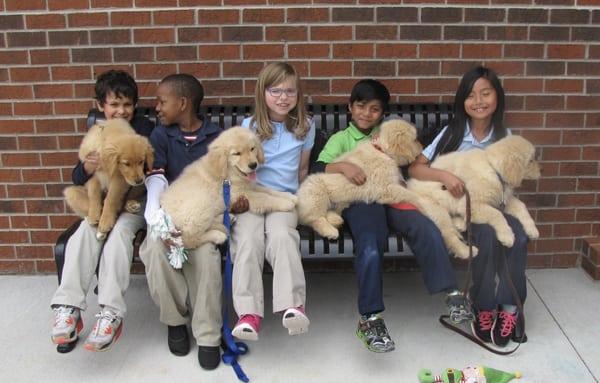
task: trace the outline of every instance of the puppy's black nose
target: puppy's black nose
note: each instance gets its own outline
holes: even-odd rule
[[[248,167],[252,170],[253,170],[257,167],[257,163],[256,162],[252,162],[248,164]]]

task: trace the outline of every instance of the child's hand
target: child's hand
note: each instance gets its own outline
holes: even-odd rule
[[[446,188],[452,195],[452,196],[456,198],[460,198],[464,194],[465,186],[463,181],[459,178],[449,172],[444,172],[442,178],[442,182]]]
[[[84,169],[87,175],[92,175],[97,169],[99,165],[100,157],[99,153],[95,151],[93,151],[86,156],[83,163]]]
[[[163,244],[168,248],[173,247],[177,247],[177,243],[173,240],[169,238],[164,238],[166,239],[162,239]],[[175,230],[170,232],[171,237],[176,238],[177,238],[181,236],[181,232],[179,230]]]
[[[342,172],[347,179],[351,182],[356,185],[363,185],[366,181],[366,175],[362,169],[358,166],[354,164],[350,163],[346,163],[344,167]]]
[[[242,195],[232,204],[230,208],[230,212],[233,214],[240,214],[248,211],[249,209],[249,203],[248,199],[244,196]]]

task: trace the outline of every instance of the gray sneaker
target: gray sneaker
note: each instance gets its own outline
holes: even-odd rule
[[[393,351],[395,348],[395,342],[391,339],[384,321],[380,314],[373,314],[367,318],[361,315],[356,333],[359,339],[363,341],[368,350],[380,353]]]
[[[81,318],[79,309],[71,306],[58,305],[58,306],[53,307],[54,321],[51,333],[51,338],[54,343],[60,345],[70,343],[76,340],[83,327],[83,323]]]
[[[445,301],[450,319],[454,324],[458,324],[474,320],[474,316],[469,302],[462,292],[456,290],[446,295]]]
[[[87,339],[84,346],[88,351],[104,351],[109,349],[117,340],[120,337],[123,326],[123,319],[110,310],[104,309],[102,312],[96,315],[98,319]]]

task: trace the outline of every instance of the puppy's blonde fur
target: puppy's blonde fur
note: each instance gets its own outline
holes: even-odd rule
[[[514,216],[521,222],[528,237],[533,239],[538,238],[539,233],[525,205],[513,195],[513,190],[521,184],[523,179],[539,179],[541,170],[535,159],[535,147],[521,136],[508,136],[492,144],[484,150],[476,149],[463,152],[454,152],[440,156],[430,164],[432,168],[447,170],[462,180],[471,197],[472,223],[488,224],[493,227],[500,242],[507,247],[512,247],[515,236],[499,208],[504,204],[504,212]],[[408,188],[419,195],[423,200],[422,212],[436,223],[449,250],[460,258],[467,258],[469,254],[468,247],[464,242],[459,230],[464,230],[466,226],[465,220],[466,196],[456,199],[438,182],[411,179],[408,183]],[[474,248],[474,255],[478,250]]]
[[[111,119],[100,124],[94,125],[84,137],[79,150],[79,160],[84,161],[87,155],[94,151],[100,153],[100,163],[93,175],[84,186],[71,186],[66,188],[63,193],[70,208],[77,214],[87,219],[90,224],[98,226],[97,237],[102,240],[113,227],[117,217],[124,205],[124,200],[131,186],[140,188],[144,180],[144,165],[151,167],[153,162],[153,150],[147,138],[138,135],[125,119]]]
[[[221,243],[228,239],[221,221],[225,208],[223,198],[223,180],[231,181],[231,198],[232,204],[241,194],[248,199],[250,211],[257,214],[276,211],[290,211],[294,209],[297,199],[293,194],[271,190],[248,180],[248,175],[254,172],[257,166],[264,161],[264,154],[258,137],[248,129],[240,127],[232,127],[219,135],[209,146],[207,154],[187,167],[179,177],[161,196],[161,206],[172,219],[176,228],[181,231],[185,248],[195,248],[206,242]]]
[[[405,165],[413,161],[420,152],[422,148],[417,139],[416,128],[404,120],[391,120],[382,124],[376,143],[368,142],[361,143],[353,150],[344,154],[333,162],[350,162],[360,167],[367,175],[366,182],[361,185],[356,185],[349,181],[343,174],[325,173],[311,175],[303,182],[298,191],[298,207],[299,221],[303,224],[309,225],[322,236],[331,239],[337,238],[339,234],[337,227],[342,224],[343,220],[339,213],[350,203],[358,201],[386,204],[402,202],[407,202],[419,205],[417,196],[401,185],[402,176],[399,170],[399,166]]]

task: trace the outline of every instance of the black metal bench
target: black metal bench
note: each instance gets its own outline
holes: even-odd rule
[[[425,144],[431,142],[435,134],[444,126],[451,116],[452,108],[451,104],[392,104],[386,114],[387,118],[401,118],[411,122],[418,128],[421,142]],[[301,253],[304,260],[345,260],[353,258],[353,250],[352,241],[348,230],[344,229],[344,235],[334,242],[322,238],[311,229],[300,225],[299,230],[301,238]],[[347,105],[308,105],[308,110],[314,120],[317,131],[314,147],[311,156],[311,164],[313,164],[329,136],[337,131],[346,127],[351,118]],[[203,106],[200,112],[224,129],[240,124],[244,118],[250,115],[252,111],[252,106]],[[66,243],[70,237],[77,229],[81,221],[77,220],[58,237],[54,250],[54,254],[59,282],[61,280]],[[386,257],[404,257],[412,255],[410,250],[399,235],[390,235],[386,252]],[[134,240],[134,263],[139,263],[139,247],[145,236],[145,230],[140,230]],[[87,128],[91,127],[99,120],[104,118],[103,114],[94,109],[89,112],[87,119]],[[152,121],[156,122],[156,115],[153,108],[136,108],[136,114],[144,115]]]

